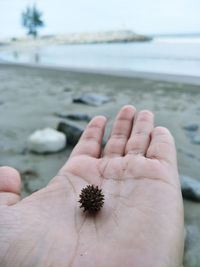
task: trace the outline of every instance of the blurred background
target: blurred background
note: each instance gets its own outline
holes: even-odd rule
[[[200,21],[199,17],[200,3],[196,0],[177,0],[173,1],[155,0],[152,4],[146,0],[136,1],[126,0],[94,1],[90,0],[82,1],[78,0],[72,1],[66,1],[62,0],[50,2],[46,0],[36,1],[20,0],[10,1],[0,0],[0,7],[1,12],[0,21],[1,25],[0,34],[3,43],[3,38],[14,41],[23,41],[28,31],[28,25],[23,25],[23,19],[22,14],[26,12],[27,7],[33,8],[35,6],[42,24],[36,24],[36,32],[45,44],[35,47],[29,47],[29,51],[22,51],[19,49],[1,52],[0,57],[3,60],[22,62],[27,62],[61,66],[86,68],[128,70],[154,72],[197,76],[200,77]],[[135,33],[149,37],[150,42],[136,43],[126,41]],[[98,33],[104,34],[101,39],[101,45],[99,45]],[[108,46],[109,39],[107,33],[113,41],[113,44]],[[79,44],[88,43],[87,47]],[[77,46],[69,45],[76,42]],[[96,45],[88,45],[96,42]],[[114,42],[117,38],[118,43]]]
[[[200,56],[200,2],[196,0],[139,0],[84,0],[59,0],[55,1],[41,0],[0,0],[0,156],[0,165],[11,165],[20,171],[23,184],[22,193],[24,197],[38,190],[47,184],[65,162],[87,123],[93,116],[101,114],[108,118],[108,125],[104,140],[108,138],[113,119],[120,108],[126,104],[134,104],[138,110],[149,109],[155,113],[155,125],[161,125],[169,128],[175,139],[176,143],[179,169],[185,208],[185,222],[187,234],[184,258],[184,267],[200,267],[200,174]]]

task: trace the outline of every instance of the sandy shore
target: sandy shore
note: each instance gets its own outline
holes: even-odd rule
[[[1,126],[0,131],[1,140],[0,145],[0,165],[12,165],[24,173],[25,186],[23,194],[27,194],[44,186],[56,173],[65,161],[71,150],[71,146],[62,152],[50,155],[37,155],[27,152],[27,139],[30,134],[37,129],[48,127],[56,128],[61,119],[55,116],[55,112],[66,113],[70,113],[79,112],[89,114],[93,116],[100,114],[107,116],[109,128],[114,117],[119,108],[125,104],[134,104],[138,110],[145,109],[149,109],[155,112],[156,125],[160,125],[168,127],[172,132],[175,138],[178,152],[178,158],[180,173],[200,179],[199,173],[200,155],[200,145],[192,144],[182,127],[190,123],[199,123],[200,107],[200,90],[199,86],[186,84],[180,82],[176,83],[172,82],[164,82],[162,76],[156,80],[132,77],[122,77],[111,75],[75,72],[62,69],[44,68],[42,67],[38,68],[5,64],[0,64],[0,91],[1,95],[0,102]],[[79,95],[84,92],[95,92],[113,97],[112,102],[103,105],[99,107],[95,107],[72,103],[72,98]],[[86,123],[80,122],[79,124],[84,127]]]
[[[65,150],[55,154],[47,155],[37,155],[27,151],[27,140],[30,134],[37,129],[48,127],[56,128],[58,124],[62,119],[58,118],[54,113],[66,113],[66,114],[78,112],[94,116],[101,114],[108,117],[108,129],[105,135],[108,137],[109,131],[114,117],[119,108],[125,104],[132,104],[136,106],[138,110],[149,109],[155,113],[155,119],[156,125],[160,125],[168,127],[174,135],[178,153],[178,162],[180,173],[200,180],[199,170],[200,162],[200,145],[193,144],[183,128],[183,126],[193,123],[199,124],[200,110],[200,88],[191,77],[185,84],[187,77],[172,82],[168,76],[150,75],[144,77],[135,73],[135,77],[129,77],[128,73],[124,74],[114,73],[101,74],[69,70],[61,69],[16,65],[0,64],[0,119],[1,123],[0,132],[0,165],[9,165],[15,167],[21,172],[23,181],[23,196],[27,195],[39,189],[47,184],[50,179],[54,176],[67,159],[72,148],[69,146]],[[110,96],[112,101],[99,107],[88,106],[71,102],[73,98],[85,92],[94,92]],[[200,230],[200,211],[199,204],[188,201],[184,201],[185,207],[185,217],[186,223]],[[85,128],[86,122],[79,122],[78,124]],[[199,242],[195,246],[199,247]]]
[[[0,64],[4,65],[8,65],[12,64],[12,66],[33,67],[33,68],[48,69],[58,70],[72,72],[80,74],[98,74],[107,76],[122,77],[130,78],[143,79],[155,81],[172,82],[178,84],[178,83],[182,84],[195,85],[200,86],[200,77],[196,76],[186,75],[170,74],[160,73],[150,72],[138,71],[126,70],[106,69],[82,68],[74,67],[76,68],[70,67],[71,68],[59,66],[51,66],[43,64],[20,63],[14,62],[10,63],[6,61],[0,59]]]

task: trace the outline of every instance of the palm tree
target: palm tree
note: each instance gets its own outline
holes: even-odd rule
[[[28,35],[32,35],[35,39],[36,38],[38,33],[37,32],[37,28],[45,26],[44,25],[44,23],[42,19],[42,12],[41,12],[37,9],[36,5],[33,5],[33,7],[28,6],[24,12],[22,14],[22,23],[24,27],[28,29]]]

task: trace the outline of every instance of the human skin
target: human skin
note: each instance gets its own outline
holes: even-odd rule
[[[21,200],[20,199],[20,178],[17,171],[8,167],[0,167],[0,267],[94,267],[180,267],[182,263],[184,240],[183,205],[176,159],[176,151],[173,137],[167,129],[162,127],[154,127],[153,114],[147,110],[136,113],[134,106],[124,106],[117,115],[112,128],[110,136],[102,152],[101,146],[106,122],[106,118],[102,116],[95,117],[87,126],[80,140],[72,152],[66,163],[46,187]],[[98,185],[102,190],[105,196],[105,203],[100,212],[92,216],[82,211],[78,202],[81,189],[89,184]]]

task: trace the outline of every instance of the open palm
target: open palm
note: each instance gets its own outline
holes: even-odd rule
[[[11,184],[7,194],[3,193],[2,202],[10,206],[0,205],[0,266],[10,267],[49,266],[58,266],[62,267],[77,266],[116,267],[120,266],[149,267],[177,267],[181,265],[183,249],[183,217],[182,202],[176,160],[176,153],[173,139],[168,130],[160,127],[154,128],[153,121],[153,114],[148,111],[144,111],[137,114],[132,106],[125,106],[118,114],[115,121],[108,141],[102,153],[101,146],[106,120],[105,118],[100,116],[95,118],[90,122],[66,164],[45,188],[18,202],[19,184]],[[98,185],[103,191],[105,198],[105,203],[100,212],[92,216],[81,210],[78,202],[81,189],[89,184]],[[10,178],[15,174],[10,171]],[[2,182],[0,177],[0,192]]]

